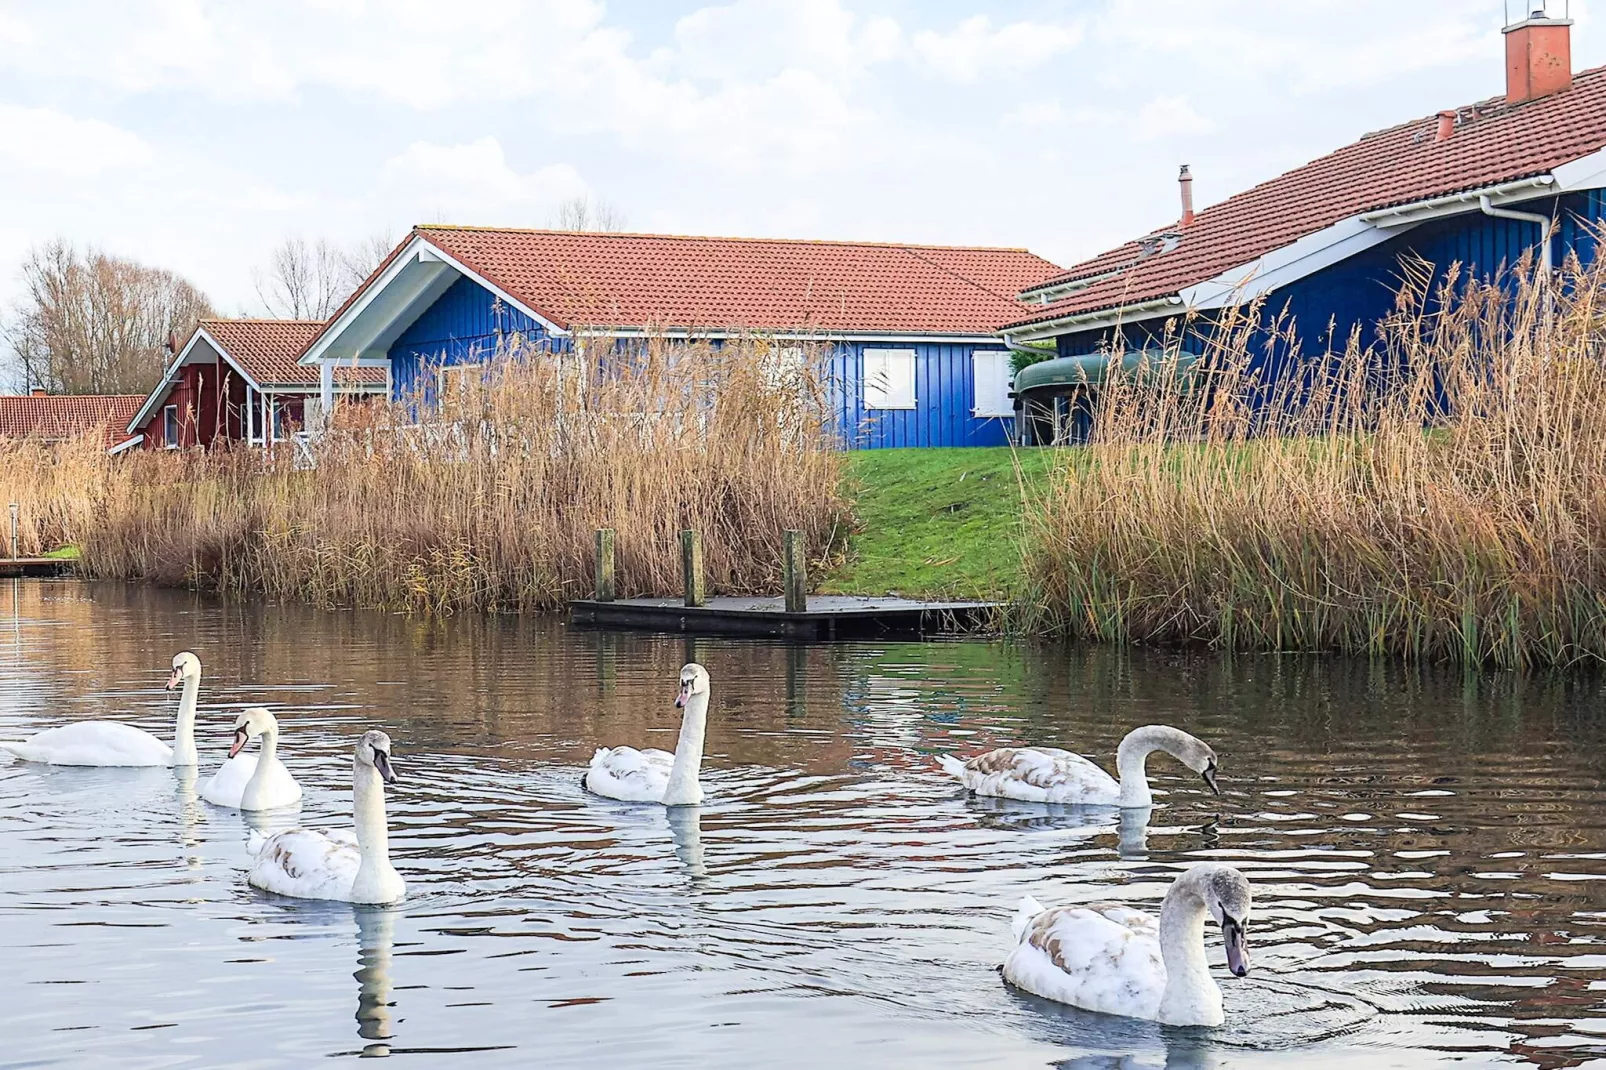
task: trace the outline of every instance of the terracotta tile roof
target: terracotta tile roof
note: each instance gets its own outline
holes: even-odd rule
[[[262,386],[319,386],[319,368],[297,364],[297,357],[324,326],[323,321],[276,319],[203,319],[198,325],[198,330],[204,330],[251,379]],[[386,380],[383,368],[336,368],[335,381],[343,385],[361,383],[383,385]]]
[[[37,437],[49,440],[65,439],[99,429],[103,432],[107,447],[127,437],[125,429],[146,398],[142,395],[24,395],[20,396],[0,396],[0,438],[18,438]]]
[[[1019,317],[1024,307],[1014,297],[1022,287],[1063,270],[1025,250],[820,241],[720,238],[584,232],[421,226],[413,232],[561,328],[588,327],[790,330],[803,328],[849,333],[988,334],[1003,320]]]
[[[1369,211],[1539,175],[1606,147],[1606,67],[1578,73],[1571,89],[1513,106],[1500,97],[1459,109],[1453,135],[1436,141],[1437,115],[1369,134],[1352,144],[1201,211],[1173,249],[1140,259],[1140,241],[1130,242],[1038,284],[1037,288],[1110,272],[1115,273],[1025,317],[1015,317],[1010,327],[1167,297],[1348,218]]]

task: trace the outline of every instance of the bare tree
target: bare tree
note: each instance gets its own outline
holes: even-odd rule
[[[77,394],[140,393],[148,391],[162,374],[169,335],[186,336],[198,320],[212,314],[210,302],[202,292],[177,274],[89,248],[80,251],[62,239],[31,248],[20,269],[24,292],[3,328],[25,388],[44,388],[53,392]]]
[[[387,235],[376,234],[343,247],[322,238],[312,244],[299,237],[288,238],[271,252],[266,264],[253,272],[257,293],[262,309],[267,315],[286,318],[325,320],[334,312],[390,251],[392,243]]]
[[[600,198],[594,200],[588,195],[580,195],[561,201],[553,212],[551,225],[556,229],[582,231],[617,232],[625,230],[627,219],[623,212],[613,204]]]

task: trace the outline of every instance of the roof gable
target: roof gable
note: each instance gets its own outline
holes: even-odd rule
[[[1174,246],[1156,236],[1127,243],[1030,288],[1041,292],[1083,279],[1088,284],[1010,324],[1018,326],[1167,298],[1363,213],[1537,176],[1606,148],[1606,67],[1579,73],[1570,89],[1520,104],[1508,104],[1502,96],[1459,109],[1451,137],[1437,140],[1437,114],[1363,136],[1360,140],[1201,211],[1190,226],[1176,231]]]

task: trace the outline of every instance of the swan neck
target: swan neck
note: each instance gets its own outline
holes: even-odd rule
[[[1210,974],[1204,943],[1204,932],[1208,911],[1201,896],[1185,875],[1175,883],[1163,901],[1159,922],[1159,940],[1167,977],[1160,1005],[1160,1020],[1172,1024],[1219,1024],[1222,1019],[1222,999],[1219,987]]]
[[[709,694],[705,691],[691,696],[686,704],[674,759],[663,803],[670,805],[686,805],[701,802],[700,769],[703,752]]]
[[[193,766],[199,763],[194,732],[196,708],[200,681],[198,677],[185,677],[176,718],[173,766]]]
[[[1117,767],[1120,787],[1119,804],[1124,807],[1146,807],[1152,805],[1153,798],[1146,772],[1146,757],[1159,746],[1147,729],[1137,729],[1127,734],[1118,747],[1117,756]]]
[[[365,874],[377,874],[390,869],[388,849],[388,832],[383,781],[374,768],[363,763],[355,763],[353,780],[354,798],[354,825],[361,861],[356,883],[359,888],[363,885]]]

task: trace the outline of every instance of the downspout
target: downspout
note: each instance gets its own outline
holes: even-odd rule
[[[1548,282],[1553,269],[1552,230],[1552,217],[1545,215],[1495,207],[1488,194],[1479,197],[1480,208],[1483,214],[1490,217],[1509,219],[1539,224],[1541,230],[1540,255],[1544,281]]]
[[[1000,337],[1009,352],[1022,353],[1050,360],[1058,354],[1057,344],[1053,349],[1029,345],[1016,341],[1006,334],[1001,334]],[[1014,390],[1014,374],[1010,379],[1010,395],[1016,399],[1020,411],[1013,421],[1014,425],[1013,432],[1010,437],[1015,445],[1025,445],[1025,433],[1027,425],[1026,412],[1023,400],[1019,399]]]

